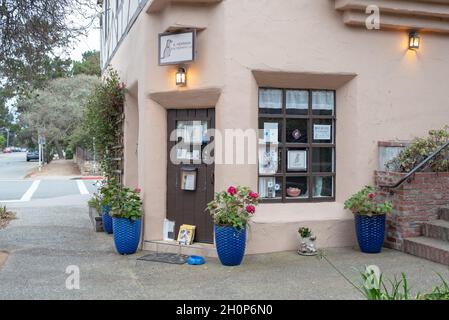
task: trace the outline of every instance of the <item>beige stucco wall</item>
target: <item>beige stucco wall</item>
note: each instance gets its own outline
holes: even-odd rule
[[[165,108],[149,98],[151,93],[216,88],[221,89],[221,95],[216,104],[216,128],[221,129],[237,129],[257,128],[258,85],[252,70],[279,72],[338,74],[355,74],[355,78],[337,89],[337,158],[336,202],[311,204],[264,204],[259,206],[250,237],[249,252],[255,252],[294,249],[296,245],[296,230],[299,225],[310,225],[316,230],[320,246],[338,246],[354,244],[352,216],[342,208],[344,200],[362,186],[373,182],[373,172],[377,167],[377,141],[395,139],[406,140],[448,123],[448,109],[449,37],[435,34],[422,34],[422,47],[416,52],[407,50],[408,33],[400,31],[371,31],[361,28],[353,29],[343,24],[340,13],[333,8],[333,1],[287,0],[225,0],[216,6],[171,5],[158,14],[148,14],[144,10],[111,62],[127,85],[138,83],[137,95],[139,127],[138,180],[144,192],[146,219],[145,240],[162,240],[162,224],[165,217],[167,141]],[[157,34],[177,25],[194,26],[205,29],[198,34],[198,60],[188,67],[188,87],[178,89],[174,83],[175,67],[161,67],[157,65]],[[221,190],[231,184],[248,185],[257,190],[257,165],[216,165],[216,190]],[[131,169],[127,174],[134,174]]]

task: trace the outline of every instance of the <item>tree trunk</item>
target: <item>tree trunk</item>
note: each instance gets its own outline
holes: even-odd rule
[[[59,142],[60,141],[55,141],[55,145],[58,155],[59,159],[64,159],[64,155],[63,150]]]

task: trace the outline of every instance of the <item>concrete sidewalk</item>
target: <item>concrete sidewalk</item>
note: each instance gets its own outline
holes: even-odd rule
[[[9,252],[9,258],[0,270],[0,299],[200,299],[361,299],[360,294],[335,271],[326,261],[311,257],[302,257],[293,252],[289,252],[246,257],[242,266],[232,268],[221,266],[216,259],[208,259],[207,264],[199,267],[174,265],[136,261],[143,252],[133,256],[124,257],[115,253],[112,237],[102,233],[94,233],[91,228],[86,205],[82,205],[86,200],[86,196],[71,200],[69,205],[59,205],[33,207],[23,206],[16,208],[19,219],[12,221],[9,227],[0,231],[0,251]],[[354,281],[360,281],[357,269],[362,270],[365,265],[376,264],[381,268],[387,278],[406,272],[414,292],[427,290],[440,283],[435,271],[449,277],[447,267],[395,251],[385,249],[380,255],[366,255],[353,248],[326,249],[326,256],[346,275]],[[80,266],[80,290],[67,291],[65,284],[67,276],[66,268],[72,265]]]
[[[68,179],[81,176],[80,170],[76,163],[72,160],[54,160],[43,167],[41,172],[37,166],[29,171],[25,178],[30,179],[59,179],[64,178]]]

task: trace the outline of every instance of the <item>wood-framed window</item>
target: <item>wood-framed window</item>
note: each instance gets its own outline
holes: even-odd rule
[[[334,90],[259,88],[259,129],[262,134],[259,140],[259,192],[263,202],[316,202],[335,201],[335,194],[336,166],[335,162],[336,134],[336,94]]]

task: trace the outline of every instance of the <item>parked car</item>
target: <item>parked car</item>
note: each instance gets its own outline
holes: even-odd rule
[[[6,147],[8,148],[4,148],[3,153],[11,153],[12,151],[10,147]]]
[[[31,161],[32,160],[39,160],[39,152],[35,150],[29,150],[26,154],[26,158],[27,162]]]

